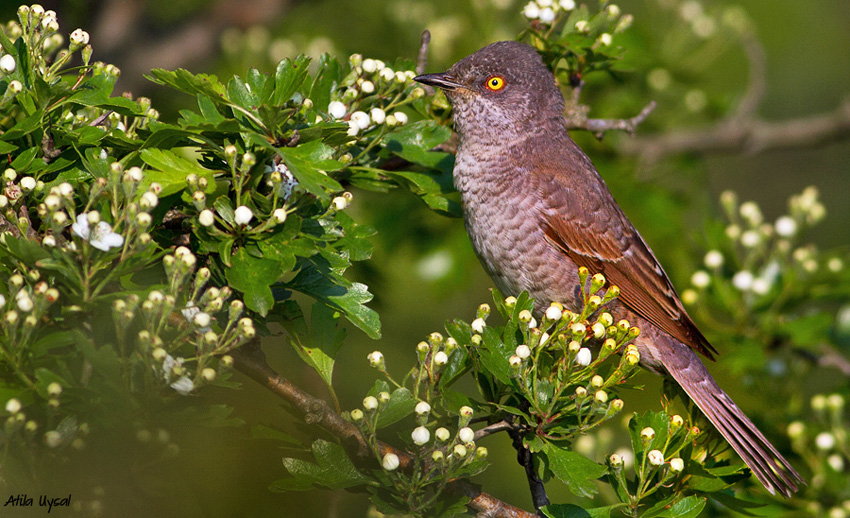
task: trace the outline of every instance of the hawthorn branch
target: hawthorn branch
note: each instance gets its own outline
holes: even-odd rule
[[[257,340],[255,340],[230,353],[238,370],[286,401],[302,413],[307,424],[319,426],[342,440],[343,445],[349,453],[362,464],[374,464],[375,458],[369,446],[357,427],[344,419],[330,407],[328,403],[307,393],[283,377],[269,366]],[[455,479],[446,486],[449,491],[467,496],[470,500],[467,505],[472,509],[489,518],[536,518],[536,515],[506,503],[482,491],[472,483],[464,479]],[[378,442],[381,457],[387,453],[394,453],[399,457],[401,469],[412,469],[413,458],[407,453],[382,442]]]
[[[565,115],[566,124],[568,129],[584,129],[594,134],[600,139],[606,131],[615,130],[625,131],[631,134],[634,132],[638,125],[642,123],[657,106],[656,101],[651,101],[636,116],[626,119],[596,119],[587,117],[587,110],[583,109],[577,109],[570,112]]]
[[[758,119],[742,120],[733,116],[712,127],[702,130],[687,131],[647,137],[638,137],[624,141],[621,146],[621,151],[626,154],[640,157],[644,162],[654,163],[667,155],[689,153],[703,154],[724,152],[729,153],[742,152],[753,154],[775,149],[811,148],[850,137],[850,99],[831,112],[817,115],[773,122]]]
[[[421,42],[417,60],[417,64],[415,70],[417,74],[420,75],[424,73],[427,67],[427,52],[431,37],[430,31],[426,29],[423,32],[421,36]]]

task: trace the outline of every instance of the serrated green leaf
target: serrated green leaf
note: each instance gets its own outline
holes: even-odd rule
[[[331,388],[334,363],[335,357],[343,342],[345,335],[345,329],[340,327],[338,317],[333,309],[329,308],[322,302],[315,302],[312,307],[310,331],[309,335],[300,347],[296,345],[296,350],[302,359],[309,365],[314,368],[326,384]]]
[[[384,140],[385,147],[395,154],[413,163],[450,174],[454,165],[454,156],[449,153],[431,151],[434,147],[446,141],[451,135],[451,131],[448,127],[439,125],[434,120],[422,120],[399,128],[388,134]]]
[[[142,150],[140,154],[143,161],[152,168],[146,172],[143,182],[146,186],[153,182],[158,182],[163,187],[159,196],[164,197],[181,191],[186,188],[186,177],[191,174],[206,178],[210,184],[214,184],[214,179],[212,171],[207,170],[195,162],[186,159],[169,150],[151,148]]]
[[[295,58],[294,62],[286,58],[279,63],[276,69],[275,76],[275,88],[271,103],[275,106],[280,106],[287,102],[298,89],[303,85],[308,73],[308,68],[311,58],[302,54]]]
[[[243,247],[235,254],[231,256],[231,267],[226,268],[225,275],[230,285],[244,294],[244,302],[247,307],[263,316],[265,316],[274,304],[274,300],[270,286],[281,276],[280,264],[276,261],[268,259],[254,257],[248,254]]]
[[[356,468],[340,445],[319,439],[313,442],[311,449],[316,463],[290,458],[283,458],[284,466],[294,479],[283,479],[275,482],[272,486],[272,490],[303,490],[316,486],[320,486],[332,489],[341,489],[369,483],[370,479],[361,474]]]
[[[540,509],[547,518],[609,518],[611,510],[616,506],[609,506],[586,509],[572,504],[551,504]]]
[[[546,456],[548,467],[556,477],[567,485],[571,492],[577,496],[586,497],[591,497],[598,492],[595,481],[607,473],[607,467],[591,460],[578,453],[559,447],[553,443],[547,442],[542,450]]]
[[[706,498],[691,495],[675,503],[657,515],[660,518],[696,518],[702,511],[706,504]]]

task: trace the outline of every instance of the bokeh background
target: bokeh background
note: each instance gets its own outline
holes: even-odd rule
[[[64,33],[79,27],[90,31],[95,59],[114,64],[123,71],[116,90],[149,97],[167,120],[180,109],[193,107],[194,99],[162,91],[143,77],[152,67],[181,68],[227,77],[245,73],[249,67],[271,72],[278,60],[304,53],[317,57],[325,51],[343,60],[355,52],[392,63],[399,57],[415,59],[423,28],[432,31],[428,71],[439,71],[491,41],[513,38],[527,23],[520,13],[524,2],[505,0],[247,0],[43,1],[43,6],[56,10]],[[722,30],[723,24],[747,23],[763,48],[764,93],[756,113],[765,121],[782,121],[834,111],[850,98],[850,1],[830,0],[814,3],[793,0],[680,2],[676,0],[619,1],[622,12],[634,14],[634,26],[614,42],[627,48],[621,72],[588,76],[583,99],[596,117],[629,118],[652,99],[660,106],[636,132],[642,136],[710,127],[731,110],[747,89],[750,69],[743,45]],[[162,431],[182,447],[177,458],[152,456],[142,465],[119,444],[96,446],[113,450],[110,466],[80,466],[77,473],[54,474],[45,481],[46,488],[89,487],[88,493],[74,493],[79,500],[111,502],[102,515],[145,516],[365,516],[369,508],[365,495],[340,492],[272,493],[267,486],[285,475],[280,457],[292,453],[278,443],[251,437],[251,425],[266,424],[305,439],[311,434],[270,394],[246,379],[242,391],[208,390],[202,397],[232,405],[245,426],[211,430],[182,429],[179,422],[162,423]],[[834,141],[820,145],[752,153],[736,151],[668,156],[652,163],[627,152],[629,136],[609,134],[601,142],[589,134],[576,133],[625,210],[653,248],[677,286],[684,288],[708,246],[702,231],[707,220],[719,219],[718,193],[730,189],[760,204],[769,222],[786,211],[787,198],[810,184],[818,187],[829,216],[807,236],[821,247],[846,246],[850,240],[850,128]],[[355,191],[354,214],[376,228],[374,259],[351,270],[351,276],[369,285],[383,323],[383,338],[376,343],[352,327],[338,359],[336,377],[343,407],[356,407],[375,378],[364,357],[375,348],[385,352],[389,370],[399,372],[415,361],[414,344],[452,318],[472,319],[478,303],[490,301],[490,283],[473,254],[461,221],[436,215],[407,193],[380,195]],[[494,466],[478,479],[486,490],[516,505],[531,508],[524,480],[504,437],[485,439]],[[279,336],[263,344],[273,366],[310,392],[322,394],[322,384],[307,367],[303,367]],[[749,398],[746,381],[723,367],[723,357],[714,371],[722,385],[746,408]],[[657,405],[659,381],[645,374],[646,390],[625,395],[630,410]],[[582,448],[609,453],[627,443],[614,432],[605,432]],[[812,381],[814,390],[829,390],[843,381],[827,374]],[[14,18],[18,2],[0,2],[0,21]],[[571,501],[566,489],[552,487],[552,501]],[[83,485],[88,472],[115,474]],[[686,13],[695,5],[715,26]],[[719,343],[721,354],[730,345]]]

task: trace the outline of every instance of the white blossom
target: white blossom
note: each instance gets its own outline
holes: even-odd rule
[[[702,270],[698,270],[692,275],[691,280],[692,285],[698,288],[703,289],[709,286],[711,279],[710,275],[706,271]]]
[[[443,351],[438,351],[434,356],[434,363],[437,365],[444,365],[447,363],[448,359],[448,355]]]
[[[470,443],[474,441],[474,432],[471,428],[467,427],[462,427],[458,433],[458,437],[460,441],[466,444]]]
[[[471,324],[472,329],[476,332],[480,334],[484,332],[484,328],[486,327],[486,323],[484,319],[482,318],[476,318]]]
[[[105,252],[113,248],[117,248],[122,246],[124,242],[124,237],[113,231],[111,225],[104,221],[100,221],[95,228],[89,241],[92,246]]]
[[[400,463],[399,459],[397,455],[393,453],[387,453],[382,460],[382,466],[385,470],[389,471],[393,471],[399,467]]]
[[[15,57],[10,54],[4,54],[0,59],[0,70],[6,74],[10,74],[14,72],[16,68],[16,62]]]
[[[236,224],[242,225],[246,225],[252,220],[254,216],[253,211],[248,207],[243,205],[236,208],[234,212],[234,220]]]
[[[347,111],[346,106],[342,102],[338,101],[334,101],[329,104],[328,108],[328,112],[332,117],[336,119],[340,119],[344,117]]]
[[[414,410],[417,415],[427,415],[431,410],[430,404],[424,401],[419,401],[416,406]]]
[[[354,122],[360,130],[364,130],[368,128],[371,123],[371,119],[369,115],[362,111],[355,111],[350,115],[350,120]]]
[[[651,450],[647,455],[648,460],[651,465],[656,466],[660,466],[664,464],[664,457],[662,452],[656,449],[657,450]]]
[[[581,366],[586,366],[590,364],[592,360],[592,355],[590,349],[582,346],[576,355],[575,359],[575,363]]]
[[[194,388],[194,384],[191,379],[186,376],[182,376],[177,380],[169,385],[170,387],[176,391],[181,395],[185,396],[192,392]]]
[[[782,216],[776,220],[775,224],[775,228],[776,232],[779,236],[786,237],[791,237],[795,235],[797,231],[797,223],[792,217],[788,216]]]
[[[374,123],[379,125],[384,123],[386,119],[386,115],[384,111],[380,108],[375,107],[370,110],[370,115],[371,119]]]
[[[200,224],[205,227],[208,227],[214,224],[215,221],[214,214],[210,209],[205,209],[200,212],[198,219]]]
[[[531,353],[530,349],[528,345],[522,344],[517,347],[515,351],[516,356],[517,356],[521,359],[525,359],[529,357]]]
[[[399,125],[403,125],[407,123],[408,121],[408,116],[404,112],[400,112],[398,111],[393,113],[393,115],[397,121]]]
[[[738,290],[743,291],[747,291],[751,289],[754,280],[754,276],[751,272],[746,270],[743,270],[738,272],[733,276],[732,283]]]
[[[705,254],[704,262],[705,266],[709,268],[714,269],[718,268],[724,264],[724,258],[721,252],[717,250],[711,250]]]
[[[424,426],[419,426],[414,429],[411,434],[411,438],[415,444],[421,446],[427,443],[430,439],[430,431]]]
[[[671,471],[676,472],[681,472],[684,468],[684,460],[678,457],[675,457],[669,461]]]
[[[545,315],[548,320],[555,321],[560,319],[562,315],[561,310],[556,306],[552,305],[547,308]]]

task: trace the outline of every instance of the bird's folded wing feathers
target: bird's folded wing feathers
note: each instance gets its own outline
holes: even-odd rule
[[[711,359],[716,351],[698,329],[686,312],[668,277],[650,249],[616,203],[602,180],[595,171],[581,175],[582,185],[571,186],[559,176],[536,170],[537,180],[544,183],[540,188],[547,193],[542,198],[548,206],[540,215],[547,238],[577,264],[604,275],[609,283],[620,287],[620,301],[641,316],[686,345]],[[585,196],[579,196],[573,191],[577,188],[585,189]],[[580,163],[578,167],[587,166]]]

